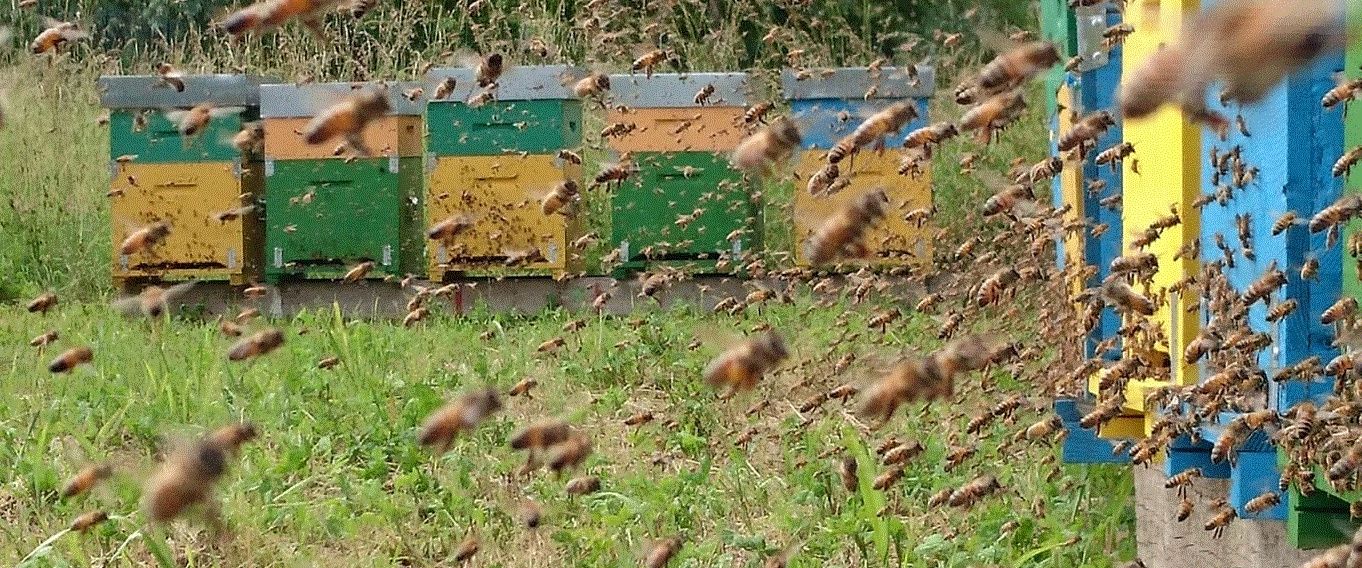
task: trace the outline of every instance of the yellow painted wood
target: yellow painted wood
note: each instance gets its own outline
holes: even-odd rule
[[[1159,269],[1148,292],[1151,297],[1159,297],[1175,282],[1200,269],[1195,259],[1172,260],[1176,251],[1199,238],[1199,213],[1192,205],[1200,192],[1200,128],[1186,119],[1181,111],[1167,105],[1152,116],[1137,120],[1125,120],[1123,124],[1124,141],[1132,143],[1136,150],[1135,155],[1123,161],[1123,240],[1127,245],[1156,219],[1169,213],[1171,205],[1182,218],[1181,224],[1166,230],[1147,250],[1159,256]],[[1144,0],[1126,13],[1136,31],[1125,40],[1123,51],[1123,68],[1129,70],[1137,68],[1163,45],[1176,41],[1184,17],[1198,12],[1197,0]],[[1181,386],[1198,383],[1198,368],[1184,363],[1180,355],[1199,330],[1195,296],[1180,297],[1169,293],[1167,302],[1159,306],[1152,320],[1162,327],[1169,344],[1158,347],[1171,355],[1173,382]],[[1128,388],[1125,407],[1134,412],[1143,412],[1144,392],[1162,385],[1159,381],[1132,381]]]
[[[333,158],[338,156],[336,151],[343,141],[339,138],[316,145],[310,145],[305,142],[302,135],[311,118],[271,118],[263,120],[266,158],[276,160]],[[373,121],[364,129],[362,137],[367,147],[377,156],[415,157],[423,155],[423,116],[394,116],[382,117]],[[353,155],[347,151],[340,156]]]
[[[796,167],[796,184],[794,196],[794,229],[796,262],[801,266],[808,266],[806,243],[814,231],[828,218],[864,193],[878,187],[884,188],[891,204],[879,225],[867,234],[864,241],[874,255],[862,262],[880,265],[925,265],[931,261],[931,224],[920,226],[904,220],[904,215],[913,210],[930,207],[932,203],[931,174],[929,169],[919,178],[898,174],[899,161],[904,155],[902,151],[888,150],[881,154],[865,151],[841,163],[843,176],[850,180],[849,186],[829,196],[816,197],[809,194],[806,186],[808,178],[824,166],[823,152],[805,151],[798,156]]]
[[[747,134],[742,121],[745,108],[729,106],[697,107],[683,108],[640,108],[623,110],[613,109],[608,112],[606,124],[626,123],[634,125],[634,130],[622,136],[612,136],[607,141],[610,148],[615,151],[646,152],[695,151],[724,152],[732,150]]]
[[[1076,221],[1085,219],[1087,214],[1084,203],[1083,161],[1067,152],[1064,156],[1064,168],[1060,173],[1059,188],[1062,204],[1070,206],[1071,210],[1065,217],[1066,221]],[[1065,132],[1071,129],[1074,121],[1072,109],[1077,108],[1073,101],[1073,93],[1068,83],[1060,85],[1057,95],[1058,106],[1063,109],[1058,112],[1058,132]],[[1086,263],[1085,246],[1086,232],[1068,233],[1063,243],[1066,265]],[[1081,291],[1086,285],[1082,280],[1074,279],[1071,285],[1075,294]],[[1076,309],[1081,309],[1081,303],[1075,303]]]
[[[171,230],[166,240],[149,251],[123,256],[114,250],[112,272],[116,280],[143,277],[166,279],[227,279],[239,284],[258,278],[263,234],[258,209],[234,221],[217,221],[216,214],[252,204],[259,198],[263,184],[263,173],[259,165],[247,166],[238,180],[232,162],[152,164],[129,163],[120,165],[111,182],[112,244],[117,248],[130,232],[157,221],[169,222]]]
[[[1146,430],[1145,426],[1146,418],[1143,414],[1126,414],[1117,417],[1103,424],[1098,427],[1098,436],[1103,439],[1138,439],[1146,436]]]
[[[507,252],[537,248],[546,259],[542,262],[523,264],[516,269],[567,271],[579,266],[581,251],[572,250],[570,245],[581,233],[582,205],[578,204],[576,217],[570,220],[561,213],[545,217],[541,210],[541,198],[563,181],[569,179],[581,182],[582,166],[563,162],[552,155],[504,156],[439,157],[428,177],[426,203],[427,227],[461,213],[471,215],[475,226],[449,243],[427,242],[428,271],[432,280],[441,280],[447,272],[487,270],[501,267]]]

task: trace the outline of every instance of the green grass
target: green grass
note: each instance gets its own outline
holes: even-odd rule
[[[6,308],[0,317],[0,463],[10,464],[0,482],[0,564],[12,565],[84,511],[101,508],[120,517],[88,534],[63,536],[41,552],[36,567],[150,561],[148,545],[168,537],[167,551],[192,565],[434,565],[444,563],[467,531],[483,536],[480,566],[632,566],[649,539],[681,534],[688,542],[675,566],[753,566],[762,555],[802,542],[794,566],[975,566],[980,565],[1103,566],[1133,553],[1127,470],[1055,466],[1057,450],[1046,443],[998,450],[1005,438],[1043,416],[1046,400],[1032,397],[1012,425],[996,424],[974,441],[964,436],[964,422],[993,401],[970,388],[953,403],[907,409],[879,432],[859,430],[838,402],[829,402],[803,425],[794,407],[814,392],[873,378],[877,367],[910,345],[923,346],[935,322],[913,315],[874,341],[829,348],[839,329],[838,310],[809,310],[805,299],[795,305],[774,305],[735,321],[679,308],[641,315],[636,330],[621,319],[593,317],[558,356],[535,355],[532,346],[558,334],[570,315],[555,312],[532,318],[439,316],[409,331],[388,323],[348,321],[333,312],[308,313],[277,323],[289,336],[283,348],[253,364],[228,363],[225,340],[211,322],[124,323],[99,305],[65,306],[45,317]],[[232,540],[219,544],[193,520],[150,531],[136,506],[141,480],[151,470],[150,456],[165,442],[235,420],[254,420],[263,435],[247,447],[219,487]],[[792,360],[751,394],[722,402],[698,378],[715,348],[686,349],[693,338],[761,323],[796,332]],[[584,469],[604,479],[603,492],[573,500],[547,471],[523,479],[514,476],[522,458],[505,441],[515,426],[549,415],[564,417],[592,436],[596,450]],[[420,450],[413,431],[443,401],[468,389],[490,384],[504,390],[528,374],[540,378],[533,399],[507,399],[507,409],[440,457]],[[868,488],[881,469],[867,453],[888,435],[918,438],[928,447],[897,486],[884,493]],[[996,474],[1007,491],[969,511],[925,508],[930,494],[984,473]],[[56,496],[62,482],[86,462],[108,460],[119,473],[92,495],[67,501]],[[58,349],[92,344],[96,362],[67,377],[47,374],[45,363]],[[546,508],[546,524],[535,535],[517,527],[513,510],[522,499],[535,499]],[[849,452],[861,461],[862,489],[843,491],[834,473],[835,458]],[[957,471],[944,472],[942,462],[948,441],[977,444],[980,452]],[[23,344],[48,329],[61,329],[62,341],[45,353]],[[844,376],[830,376],[831,365],[848,348],[859,360]],[[620,421],[641,409],[657,412],[656,422],[633,429]],[[1006,392],[1026,392],[1021,382],[996,372],[986,380]],[[339,355],[344,363],[330,372],[314,368],[317,359]],[[850,329],[865,330],[865,315],[846,306]],[[745,449],[733,440],[750,427],[760,432]],[[751,418],[744,411],[759,398],[773,403]],[[1011,536],[999,536],[998,527],[1014,519],[1021,524]],[[489,343],[476,337],[489,327],[500,331]],[[1029,511],[1036,501],[1044,505],[1043,517]]]

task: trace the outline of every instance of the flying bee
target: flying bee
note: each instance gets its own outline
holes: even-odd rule
[[[565,421],[554,419],[549,419],[536,422],[514,433],[510,439],[509,443],[512,449],[538,451],[562,443],[568,439],[573,429]]]
[[[1224,508],[1204,524],[1203,528],[1208,531],[1212,531],[1213,538],[1221,538],[1225,529],[1237,516],[1235,508],[1229,507],[1224,507]]]
[[[771,102],[760,102],[750,107],[744,112],[743,119],[744,124],[750,125],[763,122],[766,116],[774,106]]]
[[[886,422],[901,404],[921,400],[930,400],[953,396],[955,375],[981,368],[989,362],[994,350],[990,343],[978,337],[967,337],[950,342],[939,350],[921,358],[911,358],[899,364],[864,392],[859,412],[863,417],[876,419],[880,423]]]
[[[29,345],[33,347],[37,347],[42,348],[55,342],[59,337],[59,332],[52,330],[36,336],[30,340]]]
[[[175,300],[186,293],[195,286],[196,282],[191,281],[174,285],[168,288],[152,285],[145,288],[137,295],[113,301],[112,307],[126,316],[140,315],[149,318],[158,318],[170,311],[170,307]]]
[[[1248,286],[1243,293],[1242,300],[1246,305],[1251,305],[1260,300],[1265,300],[1277,289],[1286,284],[1287,280],[1286,274],[1276,268],[1275,260],[1262,275]]]
[[[1300,271],[1300,276],[1302,280],[1312,281],[1318,279],[1318,272],[1320,267],[1320,263],[1316,257],[1310,256],[1303,264]]]
[[[731,155],[731,163],[740,170],[766,172],[774,165],[787,159],[803,138],[794,122],[782,116],[740,142]]]
[[[31,313],[39,313],[44,315],[52,308],[58,304],[58,297],[53,293],[48,292],[40,295],[29,302],[26,307],[27,311]]]
[[[904,148],[930,148],[941,144],[959,134],[955,124],[948,122],[941,122],[914,130],[907,136],[903,144]]]
[[[976,296],[976,303],[980,308],[995,304],[1002,300],[1007,288],[1019,280],[1020,276],[1015,269],[1009,267],[998,271],[983,281]]]
[[[806,250],[809,263],[816,266],[833,261],[840,257],[860,258],[869,253],[861,239],[884,215],[884,208],[888,203],[888,199],[883,189],[876,189],[862,195],[822,223],[809,239]]]
[[[1276,236],[1282,233],[1292,226],[1300,222],[1298,215],[1293,211],[1288,211],[1277,218],[1274,222],[1271,229],[1271,235]]]
[[[1345,152],[1334,164],[1331,171],[1334,177],[1341,177],[1349,174],[1354,165],[1360,160],[1362,160],[1362,146],[1357,146]]]
[[[478,538],[475,534],[469,534],[459,545],[454,552],[453,557],[456,562],[465,562],[471,559],[480,550],[480,542]]]
[[[1125,158],[1134,153],[1134,145],[1129,142],[1122,142],[1098,153],[1094,160],[1097,165],[1109,165],[1114,173],[1119,163]]]
[[[1021,184],[1024,181],[1028,183],[1034,184],[1044,180],[1052,178],[1060,173],[1063,169],[1063,160],[1058,157],[1050,157],[1035,164],[1027,171],[1018,175],[1014,181]]]
[[[126,255],[147,251],[164,241],[170,234],[170,225],[162,220],[132,231],[119,245],[119,254]]]
[[[431,226],[427,231],[427,237],[432,240],[441,241],[447,243],[453,241],[456,237],[473,228],[474,224],[473,219],[467,215],[456,215],[445,219]]]
[[[263,126],[260,122],[256,121],[243,124],[241,130],[232,137],[231,144],[237,151],[244,155],[251,156],[259,156],[263,154],[264,148],[264,131]]]
[[[709,83],[696,92],[693,98],[694,104],[702,106],[709,102],[709,100],[713,95],[715,91],[715,86],[711,83]]]
[[[84,467],[64,485],[60,495],[64,498],[71,498],[88,492],[99,482],[112,476],[112,468],[106,464],[98,464]]]
[[[1101,291],[1103,297],[1120,311],[1128,314],[1133,313],[1148,316],[1153,315],[1156,308],[1153,301],[1137,292],[1126,283],[1118,280],[1111,280],[1103,285]]]
[[[886,466],[903,464],[922,454],[925,450],[924,446],[918,440],[911,440],[898,444],[884,453],[882,460]]]
[[[1321,106],[1326,109],[1330,109],[1339,104],[1349,102],[1355,100],[1360,90],[1362,90],[1362,79],[1355,79],[1351,80],[1341,81],[1336,86],[1325,93],[1321,100]]]
[[[1062,429],[1062,422],[1059,416],[1052,415],[1048,418],[1037,422],[1029,426],[1023,431],[1024,437],[1028,440],[1039,440],[1049,437]]]
[[[156,85],[172,88],[178,92],[184,92],[186,88],[183,78],[183,74],[168,63],[163,62],[158,64],[156,70],[157,80]]]
[[[1062,153],[1079,148],[1080,153],[1086,153],[1085,147],[1106,133],[1107,129],[1115,125],[1115,121],[1110,112],[1104,110],[1095,112],[1083,117],[1066,132],[1061,135],[1056,146]]]
[[[30,45],[30,53],[39,54],[58,51],[69,43],[88,37],[75,23],[48,20],[46,28],[36,36]]]
[[[592,452],[592,444],[589,438],[584,433],[575,430],[570,433],[567,439],[551,448],[547,460],[548,465],[555,473],[560,475],[566,470],[573,469],[581,465]]]
[[[1187,487],[1191,486],[1195,479],[1202,477],[1203,473],[1202,469],[1198,467],[1191,467],[1171,476],[1165,482],[1165,488],[1170,489],[1177,488],[1180,496],[1185,496]]]
[[[809,177],[807,184],[807,188],[810,195],[817,196],[823,194],[840,175],[840,171],[838,165],[833,163],[823,165],[817,172]]]
[[[619,163],[607,166],[600,171],[593,180],[593,187],[611,183],[620,183],[627,179],[639,171],[635,165],[627,160],[621,160]]]
[[[495,84],[502,74],[504,69],[504,57],[499,53],[492,53],[481,59],[476,68],[475,76],[478,87],[483,88],[491,87]]]
[[[724,391],[721,396],[725,398],[754,388],[763,375],[775,368],[789,356],[789,352],[781,336],[773,331],[769,331],[734,346],[709,363],[703,374],[705,382],[712,387],[723,387]]]
[[[664,568],[679,551],[682,545],[682,540],[678,537],[672,537],[654,543],[649,549],[644,556],[643,566],[646,568]]]
[[[85,513],[74,519],[69,528],[70,531],[79,533],[84,532],[95,526],[108,520],[109,516],[105,511],[99,510]]]
[[[1184,496],[1180,501],[1176,513],[1175,518],[1177,522],[1182,522],[1189,518],[1194,509],[1194,502]]]
[[[594,97],[598,98],[604,96],[610,89],[611,85],[609,76],[603,73],[591,73],[573,84],[572,91],[577,98],[584,99]]]
[[[94,356],[91,348],[82,346],[69,349],[58,356],[49,363],[48,370],[52,373],[66,373],[70,372],[80,365],[92,362]]]
[[[947,504],[953,507],[969,508],[985,497],[1001,489],[1001,486],[995,477],[990,475],[983,475],[975,478],[951,493],[947,500]]]
[[[284,334],[278,329],[264,329],[240,340],[232,346],[228,353],[228,360],[233,361],[240,361],[267,355],[282,345],[284,341]]]
[[[633,61],[631,67],[631,71],[644,71],[647,78],[651,78],[655,67],[661,64],[668,59],[668,55],[667,51],[659,49],[655,49],[640,56]]]
[[[1059,63],[1061,56],[1056,46],[1048,42],[1029,42],[1021,45],[1000,54],[982,68],[975,83],[978,88],[989,94],[1017,87],[1033,77]]]
[[[572,217],[572,206],[579,200],[579,190],[577,182],[573,180],[565,180],[557,185],[546,195],[541,200],[541,211],[543,215],[548,216],[561,212],[567,217]]]
[[[391,112],[392,108],[385,89],[363,89],[354,93],[344,100],[326,109],[313,118],[303,129],[303,140],[310,145],[320,145],[336,138],[342,138],[351,149],[361,156],[370,156],[374,154],[365,144],[361,134],[371,122]]]
[[[872,487],[877,490],[883,491],[888,489],[901,480],[905,472],[905,468],[901,466],[892,466],[873,480]]]
[[[995,133],[1017,118],[1027,106],[1020,90],[1013,90],[994,95],[971,108],[959,119],[958,129],[962,132],[968,132],[977,131],[975,137],[976,141],[983,143],[990,141]]]
[[[1320,322],[1325,325],[1330,325],[1336,322],[1348,320],[1352,318],[1356,313],[1358,309],[1358,300],[1350,296],[1341,298],[1334,303],[1321,314]]]
[[[343,283],[355,283],[364,279],[376,266],[373,261],[364,261],[357,264],[351,268],[343,275],[341,279]]]
[[[893,104],[869,117],[850,134],[844,137],[829,150],[827,157],[827,163],[836,163],[856,152],[860,147],[872,144],[878,149],[883,148],[884,138],[899,131],[919,115],[914,103],[904,101]]]
[[[1299,306],[1299,302],[1293,298],[1289,298],[1272,306],[1269,310],[1266,317],[1266,321],[1270,323],[1274,323],[1295,312]]]
[[[570,480],[565,487],[565,491],[572,496],[579,496],[593,493],[600,490],[601,486],[601,481],[599,477],[593,476],[582,476]]]
[[[214,485],[226,471],[229,457],[236,452],[240,444],[253,437],[254,430],[250,429],[250,436],[230,436],[210,435],[188,446],[172,452],[165,460],[158,471],[149,479],[143,492],[142,507],[153,522],[168,522],[192,506],[207,501]]]
[[[437,101],[446,99],[452,95],[457,85],[457,80],[451,76],[442,80],[435,88],[432,99]]]
[[[1247,513],[1254,514],[1259,514],[1281,503],[1280,494],[1270,491],[1259,495],[1244,503],[1244,508]]]
[[[187,139],[191,139],[206,130],[210,122],[214,118],[239,114],[244,111],[244,107],[217,107],[213,104],[205,102],[186,110],[167,111],[166,116],[169,121],[176,124],[180,135]]]

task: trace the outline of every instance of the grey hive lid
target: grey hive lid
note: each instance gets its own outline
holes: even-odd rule
[[[366,89],[377,89],[386,86],[392,115],[418,116],[423,114],[425,103],[424,96],[412,102],[404,96],[404,91],[422,87],[419,83],[399,82],[375,83],[358,82],[354,83],[314,83],[299,85],[294,83],[270,84],[260,86],[260,113],[262,118],[306,118],[313,117],[359,90]]]
[[[935,88],[934,67],[917,65],[917,82],[912,81],[907,68],[897,67],[881,67],[878,78],[872,77],[867,67],[858,67],[827,69],[810,69],[812,76],[802,80],[796,80],[796,71],[789,69],[782,70],[782,89],[785,99],[862,99],[872,85],[876,87],[875,99],[925,98],[933,95]]]
[[[748,74],[740,72],[730,73],[654,73],[651,78],[642,73],[610,75],[612,103],[635,108],[660,108],[697,107],[694,101],[695,94],[710,83],[716,88],[706,106],[747,106],[751,99],[748,89]]]
[[[590,73],[581,67],[562,65],[546,65],[542,66],[513,66],[506,68],[496,82],[495,99],[504,101],[525,100],[558,100],[575,98],[571,91],[572,84]],[[454,77],[456,84],[454,91],[445,100],[432,102],[464,102],[484,90],[476,85],[474,68],[462,67],[444,67],[430,70],[425,76],[425,89],[428,97],[433,97],[436,87],[447,78]]]
[[[160,77],[155,75],[102,76],[96,81],[102,107],[114,109],[133,109],[179,107],[192,107],[205,102],[211,102],[218,106],[258,106],[260,99],[259,86],[266,83],[277,82],[276,78],[248,75],[213,74],[209,75],[186,75],[181,78],[186,86],[184,92],[177,92],[173,87],[160,81]]]

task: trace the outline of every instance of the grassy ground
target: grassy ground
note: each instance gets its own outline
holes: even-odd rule
[[[954,403],[911,409],[877,432],[860,430],[836,401],[803,416],[794,408],[809,395],[848,382],[865,382],[893,355],[931,335],[934,320],[914,315],[873,341],[829,347],[842,328],[873,336],[858,310],[809,310],[803,302],[769,307],[735,322],[685,310],[639,314],[637,327],[622,319],[592,319],[557,356],[534,355],[530,347],[559,334],[569,315],[556,313],[524,319],[480,315],[459,321],[438,317],[409,331],[386,323],[353,322],[324,311],[277,323],[289,336],[282,350],[251,365],[226,362],[226,341],[211,322],[123,323],[98,305],[65,306],[45,317],[6,308],[0,323],[0,462],[8,464],[0,491],[0,564],[14,564],[84,511],[102,507],[116,519],[86,535],[67,534],[37,553],[33,565],[152,563],[149,550],[164,546],[184,565],[444,565],[462,536],[471,531],[483,538],[482,566],[632,566],[650,539],[682,534],[688,542],[675,566],[753,566],[763,555],[800,543],[794,566],[1103,566],[1132,553],[1128,471],[1056,465],[1056,449],[1047,443],[1000,448],[1015,431],[1043,417],[1046,400],[1031,397],[1012,424],[996,423],[977,437],[964,436],[965,421],[994,402],[976,389],[993,383],[1003,392],[1026,392],[1026,386],[995,372]],[[163,441],[242,418],[259,424],[262,436],[246,449],[219,489],[232,539],[220,543],[193,520],[149,531],[135,504],[152,455]],[[747,328],[760,322],[798,331],[791,361],[752,394],[721,402],[698,378],[715,350],[708,345],[692,351],[687,345],[723,326]],[[597,447],[584,470],[603,478],[603,492],[572,500],[547,471],[525,479],[514,474],[522,458],[505,444],[514,425],[549,416],[564,417],[590,434]],[[484,384],[506,389],[527,375],[540,379],[533,399],[509,398],[506,411],[438,458],[414,444],[414,430],[445,398]],[[884,493],[868,487],[881,470],[868,450],[889,436],[922,440],[928,450],[910,465],[902,482]],[[925,507],[929,495],[984,473],[997,475],[1007,492],[969,511]],[[51,376],[43,367],[52,354],[22,345],[48,328],[63,331],[57,348],[93,344],[96,362],[69,376]],[[110,461],[119,472],[111,482],[84,499],[61,500],[56,493],[66,478],[90,461]],[[514,508],[525,498],[543,504],[547,521],[536,533],[516,527]],[[857,455],[862,478],[860,491],[845,492],[834,473],[837,457]],[[977,446],[978,454],[954,471],[944,471],[943,456],[949,443]],[[831,373],[832,362],[850,350],[858,361],[840,377]],[[656,412],[655,422],[627,428],[621,420],[641,410]],[[329,371],[316,369],[318,359],[338,355],[343,365]],[[767,409],[748,417],[744,411],[759,399],[772,401]],[[745,447],[734,441],[751,427],[758,432]],[[476,337],[488,328],[499,332],[490,342]],[[998,532],[1009,521],[1020,523],[1011,534]]]

